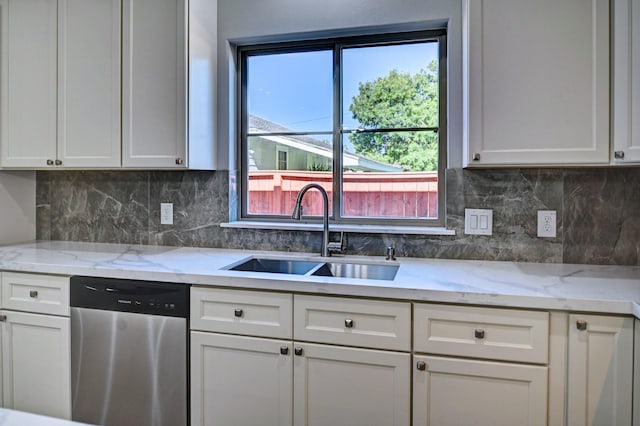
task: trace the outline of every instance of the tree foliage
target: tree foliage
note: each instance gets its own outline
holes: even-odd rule
[[[438,84],[437,61],[432,61],[427,70],[423,69],[413,75],[392,70],[388,75],[369,82],[360,83],[358,95],[354,96],[349,108],[354,118],[366,129],[432,127],[438,127]],[[406,171],[426,171],[437,170],[438,154],[438,139],[436,133],[430,131],[369,133],[365,131],[350,135],[350,140],[358,154],[383,162],[402,166]]]

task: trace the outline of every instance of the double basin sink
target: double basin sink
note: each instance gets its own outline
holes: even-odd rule
[[[394,280],[399,267],[398,265],[389,265],[358,263],[339,262],[320,260],[322,261],[263,258],[251,258],[240,263],[226,267],[227,270],[251,272],[257,272],[330,277],[385,280]]]

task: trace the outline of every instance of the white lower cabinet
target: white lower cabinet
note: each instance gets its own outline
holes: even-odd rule
[[[568,376],[568,402],[567,416],[569,425],[630,425],[632,421],[633,354],[633,333],[634,320],[630,317],[618,317],[591,315],[569,315]]]
[[[209,289],[194,287],[191,294],[191,331],[191,420],[193,425],[330,426],[336,425],[409,426],[411,421],[411,377],[410,354],[395,347],[404,346],[410,335],[410,304],[356,299],[304,296],[295,295],[293,310],[307,313],[307,321],[293,314],[290,294]],[[390,343],[387,349],[338,346],[330,343],[335,340],[344,346],[350,336],[360,344],[375,340],[376,334]],[[296,335],[292,330],[291,317],[305,322]],[[315,330],[316,343],[304,341],[311,327]],[[383,314],[374,313],[385,305]],[[260,337],[248,335],[256,332],[260,333]]]
[[[442,425],[546,425],[548,416],[548,372],[549,312],[415,303],[414,308],[414,351],[425,353],[414,355],[413,390],[413,426]]]
[[[272,339],[225,335],[214,333],[191,332],[191,421],[193,425],[241,425],[286,426],[292,425],[292,342]]]
[[[410,354],[355,348],[347,348],[270,339],[197,332],[191,332],[191,420],[193,425],[250,425],[273,426],[302,425],[347,425],[352,424],[389,426],[410,424]]]
[[[635,319],[635,323],[634,352],[634,360],[638,360],[634,364],[634,388],[633,393],[634,397],[633,406],[633,426],[640,426],[640,320]]]
[[[9,311],[1,311],[6,320],[2,327],[3,407],[12,409],[67,419],[71,418],[70,340],[70,318]]]
[[[67,419],[71,419],[71,373],[69,299],[69,278],[65,277],[31,274],[3,272],[1,276],[2,310],[0,311],[2,343],[2,407]]]
[[[384,351],[304,343],[295,343],[294,352],[294,424],[302,426],[323,426],[344,425],[391,426],[410,425],[410,354]]]
[[[427,356],[414,356],[416,367],[413,376],[413,425],[487,425],[545,425],[547,421],[547,368],[543,366],[513,364],[475,360]]]

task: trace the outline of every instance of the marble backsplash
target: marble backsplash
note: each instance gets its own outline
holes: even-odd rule
[[[348,253],[382,255],[386,246],[394,245],[399,256],[464,259],[509,260],[519,261],[640,265],[640,168],[603,168],[599,169],[539,169],[447,170],[447,227],[456,231],[456,236],[394,235],[386,234],[348,234]],[[229,221],[229,173],[224,171],[43,171],[37,173],[37,238],[43,240],[61,240],[185,246],[220,247],[257,250],[319,251],[321,236],[319,232],[284,231],[221,228],[218,224]],[[494,216],[492,236],[464,236],[464,208],[492,208]],[[558,218],[557,238],[536,237],[537,210],[556,210]],[[172,202],[174,206],[174,225],[160,225],[160,202]]]

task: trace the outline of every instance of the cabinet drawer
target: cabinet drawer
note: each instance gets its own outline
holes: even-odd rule
[[[410,334],[411,308],[409,303],[310,296],[294,295],[294,339],[308,341],[351,346],[355,346],[406,351],[410,351]]]
[[[191,287],[190,313],[191,329],[197,330],[257,336],[291,339],[292,295],[288,294],[235,290],[195,287]]]
[[[2,308],[6,309],[30,312],[56,315],[69,316],[69,278],[65,277],[33,274],[2,272]]]
[[[549,314],[545,312],[515,310],[422,304],[414,304],[414,348],[416,352],[481,358],[545,364],[548,362]]]

